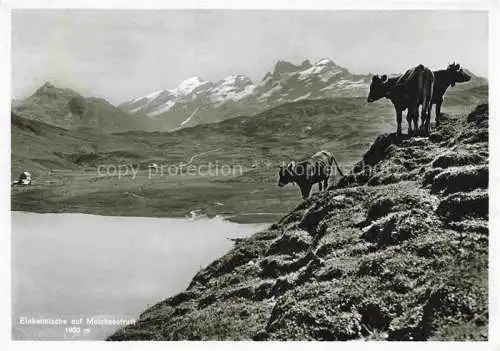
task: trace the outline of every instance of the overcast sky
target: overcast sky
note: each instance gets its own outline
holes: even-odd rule
[[[184,79],[195,76],[208,80],[217,80],[236,73],[245,74],[256,83],[281,59],[298,64],[306,58],[314,62],[329,56],[337,63],[355,73],[382,73],[401,72],[410,67],[422,63],[433,69],[444,68],[450,61],[456,61],[476,74],[487,77],[488,20],[486,12],[454,11],[275,11],[209,10],[201,11],[143,10],[74,10],[14,10],[12,17],[12,85],[14,98],[25,97],[46,81],[75,89],[84,95],[104,97],[116,104],[128,99],[161,89],[174,88]]]

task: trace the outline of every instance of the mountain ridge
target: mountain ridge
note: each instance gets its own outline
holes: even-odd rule
[[[12,107],[12,111],[26,118],[43,122],[67,129],[89,128],[98,133],[105,133],[129,130],[154,129],[155,127],[141,120],[138,116],[134,116],[118,108],[103,98],[97,97],[84,97],[79,93],[73,90],[66,88],[59,88],[49,82],[45,82],[42,86],[35,91],[32,95],[22,100],[16,100]]]
[[[191,90],[184,94],[176,94],[177,88],[163,90],[132,99],[120,104],[119,107],[132,113],[144,113],[158,120],[162,120],[167,129],[191,126],[197,123],[210,123],[219,121],[239,115],[252,114],[260,112],[283,103],[296,101],[307,98],[314,99],[333,97],[355,97],[362,96],[367,93],[369,79],[368,75],[358,75],[352,74],[346,69],[337,65],[330,59],[325,58],[313,64],[308,60],[304,60],[299,66],[287,61],[278,61],[275,65],[273,70],[265,74],[261,82],[254,83],[247,77],[241,74],[234,74],[215,82],[199,80],[199,85],[204,84],[203,89],[193,94]],[[195,109],[195,105],[201,117],[186,121]],[[180,82],[181,86],[196,77]]]

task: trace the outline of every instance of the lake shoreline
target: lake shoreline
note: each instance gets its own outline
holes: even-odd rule
[[[276,216],[278,215],[283,216],[287,213],[242,213],[234,215],[226,215],[222,214],[208,215],[204,214],[192,216],[164,216],[160,217],[154,216],[144,216],[130,214],[122,215],[105,214],[88,212],[65,212],[67,211],[55,212],[29,211],[25,210],[10,210],[11,213],[44,214],[58,214],[81,215],[89,215],[103,217],[118,217],[125,218],[148,219],[156,219],[163,220],[161,219],[190,220],[195,220],[203,218],[210,219],[218,218],[237,224],[255,224],[260,225],[264,224],[271,225],[273,221],[268,222],[264,221],[258,221],[259,216],[265,217],[266,216]],[[244,219],[249,217],[249,221]]]

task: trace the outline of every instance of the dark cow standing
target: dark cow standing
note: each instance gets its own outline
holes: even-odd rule
[[[460,83],[470,81],[471,77],[461,68],[459,64],[454,63],[449,65],[446,69],[435,71],[433,72],[435,77],[433,97],[432,98],[431,104],[435,104],[436,126],[438,126],[440,122],[441,116],[441,108],[443,101],[443,97],[446,91],[450,86],[453,87],[456,83]]]
[[[430,117],[431,99],[433,91],[434,77],[433,72],[422,64],[406,71],[404,75],[388,79],[386,75],[380,77],[377,75],[373,76],[367,101],[372,102],[384,98],[390,99],[396,109],[397,133],[398,137],[402,134],[401,130],[402,114],[404,110],[408,109],[407,117],[408,127],[408,135],[413,135],[413,131],[417,134],[418,128],[419,106],[422,105],[421,120],[421,129],[422,133],[427,134],[430,128]],[[412,131],[412,121],[414,126]]]
[[[338,165],[333,154],[327,151],[321,151],[316,153],[309,158],[305,160],[297,162],[290,162],[287,167],[280,166],[278,186],[282,187],[290,183],[296,183],[300,188],[303,199],[308,199],[313,184],[318,183],[319,187],[319,191],[326,190],[328,185],[328,179],[331,174],[331,170],[334,162],[340,175],[344,176]]]

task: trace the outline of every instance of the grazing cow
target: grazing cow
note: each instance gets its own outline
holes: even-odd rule
[[[377,75],[373,76],[367,101],[372,102],[384,98],[390,99],[396,109],[397,133],[398,137],[402,134],[401,130],[402,114],[404,110],[408,109],[407,117],[408,127],[408,135],[413,135],[412,126],[413,121],[415,134],[418,132],[418,124],[419,106],[422,105],[421,121],[421,131],[428,134],[430,126],[430,117],[431,99],[433,90],[434,76],[431,70],[421,64],[411,69],[410,69],[400,76],[388,79],[386,75],[380,77]]]
[[[318,183],[319,187],[319,191],[326,190],[328,185],[328,179],[331,173],[331,169],[334,162],[340,175],[343,176],[343,174],[339,167],[333,154],[327,151],[321,151],[316,153],[309,158],[305,160],[297,162],[291,161],[287,167],[280,166],[278,186],[282,187],[290,183],[296,183],[300,188],[303,199],[308,199],[313,184]]]
[[[445,93],[449,86],[453,87],[456,83],[460,83],[470,81],[471,77],[461,68],[459,64],[454,63],[449,65],[446,69],[435,71],[433,72],[435,78],[433,96],[430,104],[435,104],[436,126],[438,126],[440,122],[441,116],[441,106],[443,102],[443,97]]]

